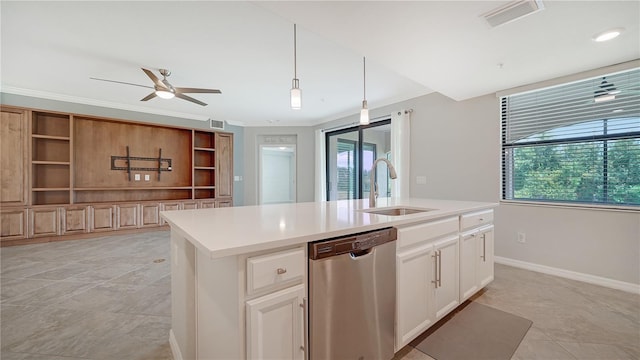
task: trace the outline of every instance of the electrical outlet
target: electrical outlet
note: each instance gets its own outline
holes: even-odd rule
[[[150,181],[150,176],[149,174],[145,174],[144,177],[145,181]]]
[[[517,235],[517,242],[522,243],[526,243],[526,234],[523,232],[518,232]]]
[[[134,181],[140,181],[141,177],[140,178],[140,174],[134,174]]]

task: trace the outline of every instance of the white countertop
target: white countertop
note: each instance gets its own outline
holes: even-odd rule
[[[212,259],[303,243],[376,229],[425,221],[495,207],[496,203],[422,199],[417,198],[403,199],[383,198],[378,200],[376,208],[400,206],[435,209],[431,211],[401,216],[391,216],[371,214],[360,211],[368,208],[368,199],[269,205],[170,211],[161,211],[161,216],[171,225],[172,229],[194,244],[198,250],[207,253]]]

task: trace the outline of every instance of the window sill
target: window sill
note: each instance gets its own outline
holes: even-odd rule
[[[640,207],[636,206],[622,205],[618,206],[610,204],[604,204],[600,205],[596,204],[562,203],[540,202],[519,200],[503,200],[499,200],[501,205],[527,206],[570,209],[581,210],[586,210],[626,212],[631,212],[633,213],[640,212]]]

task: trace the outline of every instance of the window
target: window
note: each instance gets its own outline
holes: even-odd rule
[[[640,68],[628,71],[501,98],[502,138],[502,199],[543,202],[640,206]]]

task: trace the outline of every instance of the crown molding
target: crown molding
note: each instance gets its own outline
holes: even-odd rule
[[[65,95],[36,90],[15,87],[2,85],[0,91],[6,93],[58,101],[74,103],[93,106],[111,108],[121,110],[159,115],[199,121],[209,121],[209,116],[200,115],[157,109],[153,109],[145,107],[118,103],[81,97]]]

